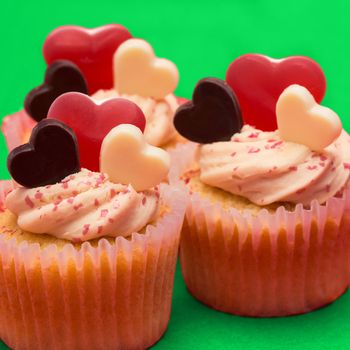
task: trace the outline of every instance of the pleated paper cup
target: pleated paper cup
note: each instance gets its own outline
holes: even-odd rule
[[[36,123],[24,110],[18,112],[8,116],[4,117],[2,124],[2,131],[4,135],[9,152],[16,147],[27,142],[29,139],[32,130]]]
[[[0,236],[0,336],[11,349],[45,350],[68,349],[146,349],[159,340],[167,328],[171,309],[171,302],[179,239],[186,203],[182,192],[166,185],[160,185],[161,198],[170,211],[157,220],[155,225],[148,225],[144,234],[135,233],[128,239],[119,237],[112,241],[101,238],[95,246],[86,241],[79,246],[68,243],[60,247],[53,244],[44,246],[37,243],[20,242],[8,232]],[[1,203],[10,186],[10,182],[1,182]],[[0,228],[5,233],[6,227]]]
[[[291,213],[281,206],[273,214],[264,209],[254,216],[249,211],[241,212],[234,209],[227,210],[195,193],[191,194],[180,241],[180,259],[182,271],[187,288],[193,296],[205,304],[217,310],[239,315],[261,317],[283,316],[304,313],[327,305],[343,294],[350,284],[350,191],[346,191],[341,198],[332,198],[323,206],[314,201],[308,210],[299,203]],[[170,177],[170,183],[178,183],[180,174],[193,162],[195,146],[187,145],[172,154],[174,168]]]

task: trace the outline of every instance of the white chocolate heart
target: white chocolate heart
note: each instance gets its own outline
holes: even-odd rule
[[[111,182],[126,184],[131,184],[136,191],[143,191],[155,186],[165,179],[170,167],[170,158],[168,153],[160,148],[152,146],[146,143],[144,136],[139,128],[130,124],[121,124],[114,128],[107,134],[102,143],[100,155],[100,171],[107,174]]]
[[[276,107],[277,124],[280,135],[283,140],[302,144],[315,151],[321,151],[336,140],[339,137],[342,130],[342,124],[337,114],[332,110],[317,103],[311,93],[305,87],[295,84],[288,87],[282,92],[277,102]]]
[[[155,57],[154,52],[150,44],[143,40],[139,39],[129,39],[119,46],[114,55],[113,61],[114,79],[114,85],[116,90],[120,93],[140,95],[146,97],[152,97],[156,99],[161,99],[174,91],[178,83],[179,76],[177,68],[174,63],[168,60]]]

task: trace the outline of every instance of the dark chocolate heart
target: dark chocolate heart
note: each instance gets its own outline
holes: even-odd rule
[[[186,138],[192,141],[205,144],[220,141],[226,141],[230,140],[233,134],[240,131],[243,125],[239,103],[233,91],[224,81],[214,78],[204,78],[197,83],[193,95],[192,101],[186,103],[180,106],[175,113],[174,124],[177,131]]]
[[[22,186],[30,188],[57,183],[70,174],[78,172],[80,167],[78,148],[76,137],[73,130],[60,121],[51,119],[44,119],[37,124],[33,129],[30,139],[28,143],[17,147],[10,152],[7,161],[7,167],[13,179]]]
[[[26,111],[34,120],[39,121],[47,117],[47,113],[52,103],[57,97],[66,92],[75,91],[86,94],[88,93],[87,84],[83,75],[78,67],[72,62],[65,60],[58,60],[47,67],[43,84],[30,91],[27,95],[24,103],[24,107]]]

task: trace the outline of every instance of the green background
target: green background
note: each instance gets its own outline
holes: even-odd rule
[[[350,42],[350,3],[346,1],[233,1],[154,1],[126,0],[93,1],[71,0],[47,1],[1,0],[0,9],[0,29],[1,41],[0,70],[0,116],[22,109],[24,98],[27,92],[42,81],[45,66],[41,53],[41,48],[47,34],[58,25],[71,24],[93,27],[109,23],[119,23],[127,26],[134,36],[144,38],[152,44],[158,56],[169,58],[177,64],[181,77],[177,92],[180,96],[189,97],[197,80],[205,76],[224,77],[226,69],[234,58],[244,53],[254,52],[266,54],[277,58],[289,55],[307,55],[319,62],[325,71],[328,87],[324,103],[339,113],[348,131],[350,126],[349,116]],[[186,291],[179,268],[177,272],[171,320],[167,333],[154,348],[159,349],[300,349],[350,349],[350,296],[349,291],[332,305],[307,315],[273,319],[254,319],[237,317],[220,313],[205,307],[193,299]],[[5,142],[1,136],[0,143],[0,178],[7,178]]]

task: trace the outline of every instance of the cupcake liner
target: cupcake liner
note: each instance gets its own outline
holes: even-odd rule
[[[135,233],[128,239],[119,236],[111,243],[105,239],[100,239],[96,245],[86,242],[78,248],[69,243],[60,248],[53,244],[41,246],[37,243],[17,242],[16,238],[7,239],[0,235],[0,336],[9,347],[17,349],[144,349],[158,341],[165,331],[169,321],[174,277],[180,232],[186,205],[182,191],[165,185],[160,185],[161,197],[171,211],[158,219],[155,225],[148,225],[144,234]],[[9,182],[0,182],[0,202],[3,202],[6,193],[13,185]]]
[[[330,303],[342,294],[350,285],[350,191],[346,191],[341,198],[332,198],[323,206],[314,201],[309,209],[304,209],[300,203],[292,213],[280,206],[275,213],[270,213],[264,208],[254,217],[248,210],[242,213],[234,209],[224,211],[219,204],[213,203],[197,194],[191,194],[180,241],[180,262],[186,285],[191,294],[205,304],[215,309],[239,315],[263,317],[282,316],[308,312]],[[190,145],[182,145],[182,149],[178,148],[172,155],[173,167],[170,176],[170,183],[179,183],[179,177],[193,161],[195,147]]]
[[[2,131],[5,137],[5,138],[9,152],[16,147],[27,142],[29,139],[32,130],[36,123],[24,110],[18,112],[8,116],[4,117],[2,124]]]
[[[15,113],[7,116],[3,118],[2,127],[2,131],[5,137],[8,149],[10,151],[16,147],[27,142],[29,138],[33,128],[37,123],[23,110],[20,111]],[[177,100],[180,105],[188,101],[187,99],[181,97],[177,97]],[[173,148],[176,142],[169,142],[168,148]]]

